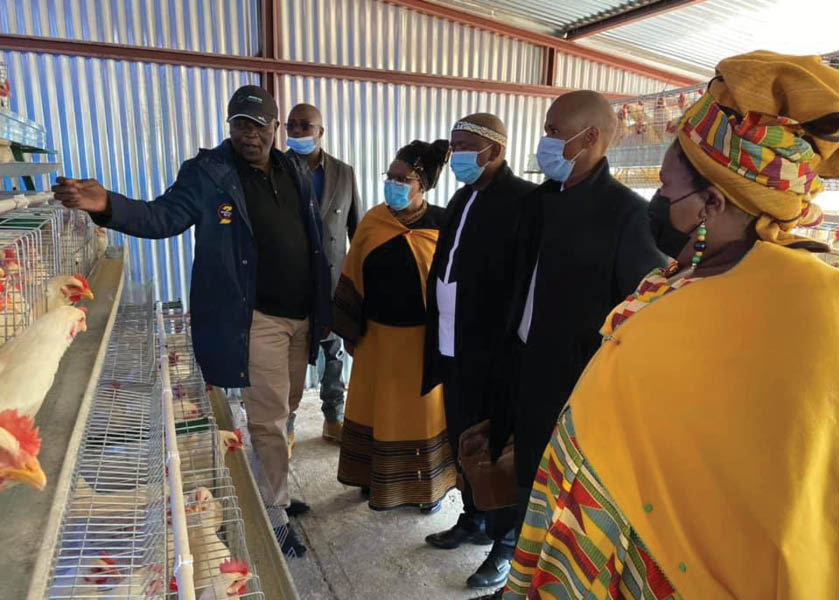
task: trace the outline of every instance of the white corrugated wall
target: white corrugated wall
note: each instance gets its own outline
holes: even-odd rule
[[[259,0],[0,0],[0,32],[21,35],[32,35],[58,38],[249,56],[257,53],[259,44],[257,27]]]
[[[378,0],[282,0],[281,45],[282,58],[299,61],[494,80],[514,83],[539,84],[543,67],[543,50],[537,46],[444,19],[429,16]]]
[[[227,137],[224,112],[228,98],[237,86],[258,81],[253,73],[5,51],[11,85],[13,110],[47,126],[50,145],[60,151],[65,176],[97,178],[110,188],[133,197],[152,199],[174,181],[180,162]],[[539,84],[545,54],[538,46],[443,19],[428,16],[378,0],[282,0],[280,36],[283,59],[530,84]],[[535,151],[549,99],[524,96],[295,76],[277,77],[280,106],[286,111],[298,101],[318,104],[326,118],[326,150],[355,167],[365,209],[380,202],[381,176],[398,148],[413,139],[431,140],[447,136],[452,123],[460,116],[481,110],[495,113],[506,122],[510,135],[508,159],[514,171],[521,174],[531,153]],[[250,56],[258,53],[258,0],[0,0],[0,32]],[[154,281],[158,299],[187,298],[194,243],[190,231],[165,241],[129,240],[132,258],[129,274],[135,282]],[[666,83],[575,57],[557,55],[555,85],[637,95],[662,90]],[[429,200],[443,206],[457,186],[448,169]]]
[[[458,118],[474,112],[492,112],[504,120],[509,132],[508,161],[515,172],[522,173],[528,157],[535,149],[541,132],[544,115],[550,103],[550,99],[468,91],[306,77],[282,76],[279,80],[281,106],[287,109],[300,102],[313,103],[321,108],[326,128],[324,149],[355,168],[364,211],[381,202],[382,175],[400,147],[415,139],[427,141],[448,137],[452,125]],[[458,185],[447,168],[428,200],[434,204],[445,205]]]

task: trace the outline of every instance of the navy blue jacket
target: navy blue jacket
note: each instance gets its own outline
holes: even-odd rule
[[[233,148],[229,140],[213,149],[201,149],[196,157],[183,163],[174,184],[153,202],[136,201],[109,190],[110,215],[98,214],[91,215],[97,224],[137,237],[159,239],[177,235],[195,225],[195,253],[190,294],[192,332],[195,356],[207,382],[220,387],[248,387],[249,334],[256,297],[257,253],[242,187],[234,162]],[[313,288],[310,318],[310,362],[314,364],[320,339],[331,324],[330,273],[322,248],[322,225],[309,178],[301,173],[295,160],[274,149],[274,156],[291,175],[301,197],[301,213],[310,240]]]

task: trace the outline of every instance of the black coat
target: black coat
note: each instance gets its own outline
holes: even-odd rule
[[[511,431],[515,432],[516,467],[519,484],[524,487],[530,486],[557,419],[581,374],[601,343],[600,329],[610,310],[633,292],[641,279],[653,269],[666,265],[666,259],[657,249],[649,229],[646,201],[610,176],[607,160],[603,158],[587,180],[563,191],[560,182],[547,181],[525,200],[517,234],[516,269],[512,307],[507,320],[507,343],[509,363],[513,368],[508,372],[513,384],[511,398],[498,399],[493,415],[493,448],[496,453]],[[538,264],[532,319],[527,344],[520,342],[518,332],[537,258]]]
[[[177,235],[195,225],[195,253],[190,290],[191,322],[194,351],[206,382],[223,387],[248,387],[249,334],[256,295],[257,253],[242,187],[234,163],[233,149],[228,139],[212,150],[201,149],[196,157],[184,162],[173,185],[153,202],[134,201],[118,193],[108,191],[111,215],[91,215],[97,224],[137,237],[159,239]],[[314,201],[311,180],[302,174],[296,162],[277,150],[272,150],[273,155],[291,175],[300,196],[303,224],[310,240],[313,290],[310,318],[310,362],[314,362],[323,330],[331,325],[331,286],[329,270],[322,250],[320,217]]]
[[[454,440],[464,429],[490,416],[490,400],[488,389],[492,384],[490,374],[505,334],[505,318],[510,310],[514,269],[515,226],[522,198],[535,189],[536,185],[514,175],[505,162],[484,190],[479,192],[471,208],[462,232],[450,279],[457,282],[455,325],[455,355],[453,368],[457,373],[459,398],[446,397],[447,426]],[[427,322],[424,355],[423,394],[427,393],[442,381],[438,346],[439,316],[436,292],[436,280],[443,277],[452,245],[465,208],[475,188],[467,184],[458,190],[448,204],[427,283]]]

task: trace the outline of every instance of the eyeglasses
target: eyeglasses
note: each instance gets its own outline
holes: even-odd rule
[[[320,125],[307,121],[300,121],[290,120],[284,124],[286,130],[292,130],[299,127],[302,131],[310,131]]]
[[[382,177],[384,182],[391,181],[409,185],[413,181],[419,181],[419,177],[413,177],[391,176],[388,172],[383,172]]]

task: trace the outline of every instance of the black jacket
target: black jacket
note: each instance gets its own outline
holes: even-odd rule
[[[600,329],[610,310],[633,292],[641,279],[653,269],[666,265],[666,259],[657,249],[649,229],[646,201],[610,176],[608,162],[603,158],[588,179],[564,191],[559,182],[547,181],[525,200],[518,229],[516,248],[516,270],[512,307],[506,323],[508,362],[512,368],[508,373],[513,385],[510,395],[495,402],[493,422],[493,450],[497,453],[510,432],[515,431],[517,476],[521,486],[530,486],[557,419],[583,370],[601,343]],[[527,343],[522,345],[518,332],[537,259],[538,263],[533,314]]]
[[[177,235],[195,225],[195,251],[190,292],[192,335],[196,358],[207,382],[222,387],[248,387],[249,334],[255,302],[257,253],[242,187],[234,164],[233,150],[229,140],[213,149],[201,149],[196,157],[183,163],[174,184],[153,202],[135,201],[112,191],[108,192],[110,215],[91,215],[97,224],[137,237],[159,239]],[[330,275],[322,249],[320,217],[314,202],[311,182],[301,171],[296,162],[277,150],[271,150],[275,158],[291,174],[301,199],[301,212],[310,242],[313,271],[312,309],[310,315],[310,362],[314,363],[322,333],[331,324]]]
[[[515,176],[505,162],[484,190],[479,192],[472,206],[463,230],[452,271],[452,280],[457,282],[455,326],[455,355],[453,369],[457,370],[461,397],[456,399],[457,407],[448,406],[455,399],[447,397],[447,425],[455,437],[466,428],[490,416],[488,388],[493,384],[489,375],[505,334],[504,324],[512,300],[516,222],[522,198],[535,189],[537,185]],[[448,205],[427,283],[427,322],[424,354],[423,395],[441,382],[440,354],[438,348],[439,315],[436,292],[438,278],[443,278],[450,251],[465,208],[475,189],[467,184],[455,193]]]

